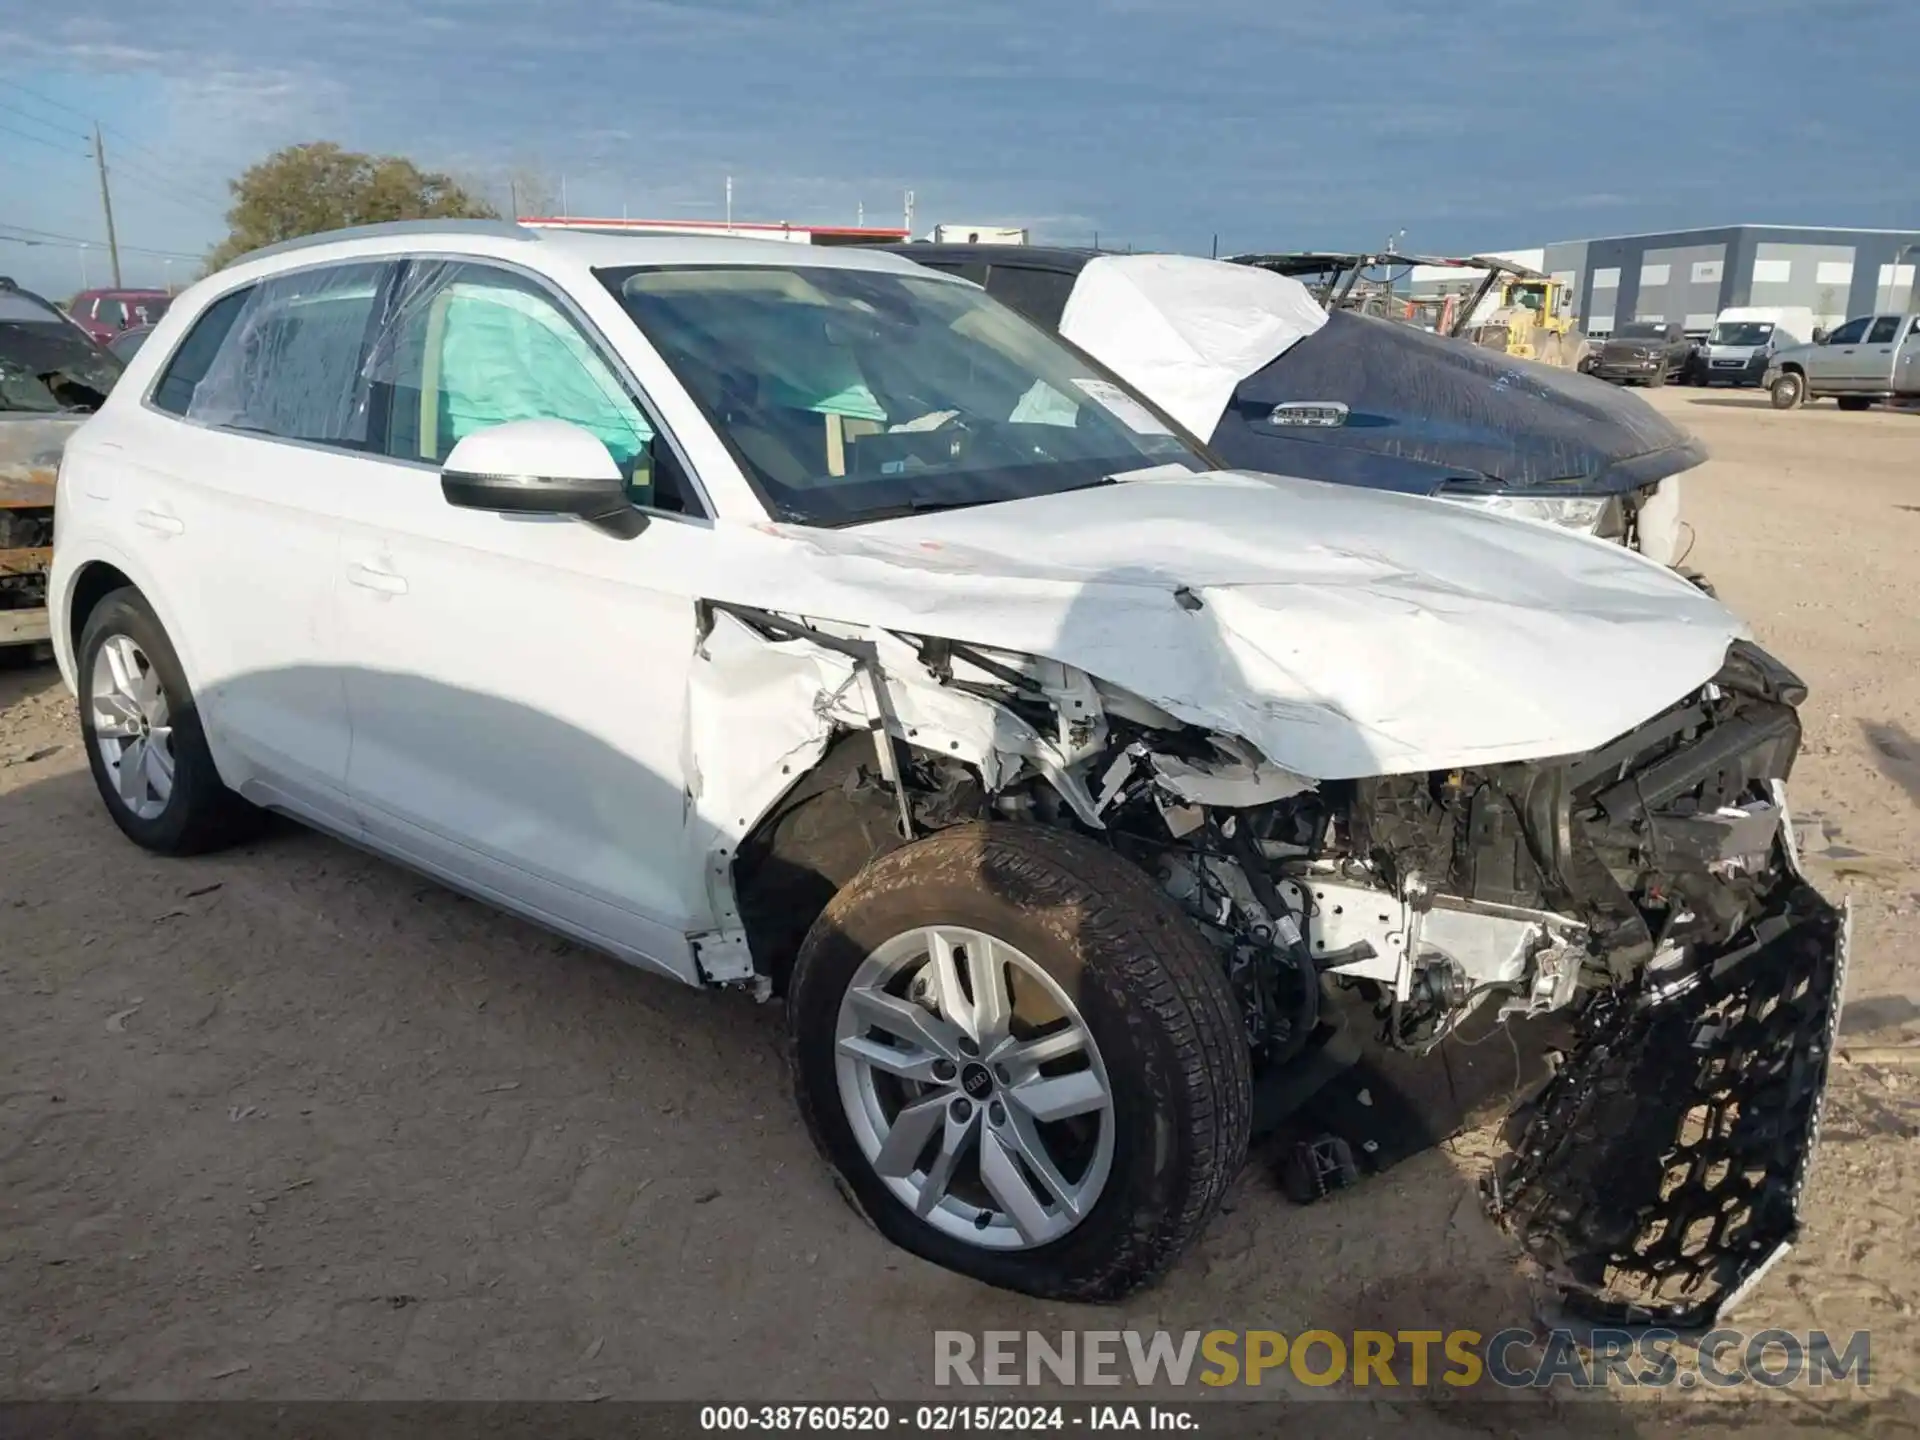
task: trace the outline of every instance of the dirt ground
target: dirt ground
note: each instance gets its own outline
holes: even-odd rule
[[[936,1329],[1479,1327],[1527,1321],[1528,1286],[1475,1200],[1477,1136],[1307,1210],[1284,1201],[1265,1161],[1251,1165],[1205,1240],[1166,1283],[1113,1313],[1044,1305],[976,1286],[891,1249],[839,1201],[790,1108],[777,1007],[698,994],[620,967],[379,861],[290,825],[227,855],[174,863],[138,852],[110,825],[86,772],[72,708],[51,665],[0,671],[0,1397],[926,1398]],[[1920,1045],[1920,415],[1771,412],[1757,396],[1670,389],[1651,398],[1705,437],[1716,458],[1685,482],[1696,566],[1813,689],[1795,799],[1822,887],[1856,905],[1847,1047]],[[1876,1394],[1915,1390],[1920,1363],[1920,1065],[1840,1064],[1803,1240],[1733,1319],[1744,1328],[1872,1330]]]

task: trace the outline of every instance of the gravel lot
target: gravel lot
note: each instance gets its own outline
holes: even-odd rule
[[[1473,1197],[1478,1136],[1312,1209],[1293,1209],[1257,1160],[1201,1246],[1163,1286],[1098,1316],[985,1290],[889,1248],[839,1201],[789,1106],[778,1007],[702,995],[632,972],[334,842],[286,825],[243,851],[177,863],[126,844],[104,814],[85,769],[72,708],[50,665],[0,670],[0,1397],[918,1397],[930,1391],[934,1329],[1497,1327],[1528,1317],[1527,1285]],[[1838,1066],[1807,1236],[1735,1318],[1744,1328],[1873,1328],[1876,1392],[1914,1388],[1920,1353],[1920,1069],[1864,1049],[1920,1043],[1920,415],[1771,411],[1753,394],[1667,390],[1651,397],[1705,437],[1717,458],[1686,482],[1696,565],[1813,688],[1795,806],[1821,829],[1811,862],[1822,887],[1855,900],[1855,964],[1845,1041],[1867,1059]]]

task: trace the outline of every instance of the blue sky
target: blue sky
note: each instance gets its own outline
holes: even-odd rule
[[[1920,227],[1920,8],[1910,0],[1612,0],[1575,6],[1504,0],[1076,0],[255,0],[242,4],[194,0],[0,0],[0,235],[38,232],[39,247],[0,240],[0,272],[60,293],[105,273],[104,256],[55,237],[100,240],[99,194],[82,133],[96,116],[105,126],[128,284],[188,277],[201,254],[222,235],[226,179],[280,144],[313,138],[408,156],[504,194],[514,167],[543,173],[574,214],[718,216],[730,173],[741,219],[896,222],[905,189],[917,192],[916,229],[940,221],[1029,224],[1042,239],[1195,250],[1369,246],[1404,228],[1406,249],[1465,252],[1651,229],[1741,222]]]

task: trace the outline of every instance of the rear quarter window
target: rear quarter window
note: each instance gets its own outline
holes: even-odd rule
[[[156,408],[183,418],[188,412],[198,386],[207,373],[234,323],[254,291],[251,286],[222,297],[207,308],[195,322],[168,362],[150,398]]]

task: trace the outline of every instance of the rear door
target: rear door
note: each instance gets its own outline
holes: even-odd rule
[[[1906,332],[1900,343],[1895,362],[1894,383],[1896,391],[1904,395],[1920,394],[1920,314],[1906,319]]]
[[[125,456],[112,500],[126,509],[146,563],[193,648],[196,690],[223,778],[253,799],[283,804],[345,834],[355,830],[345,791],[349,725],[335,639],[334,591],[338,572],[339,509],[357,470],[366,466],[367,420],[360,370],[371,329],[395,271],[387,262],[363,262],[290,271],[224,296],[206,309],[164,367],[147,403],[156,412],[154,441]]]
[[[1861,345],[1857,348],[1853,389],[1884,391],[1892,387],[1896,353],[1901,333],[1905,326],[1905,317],[1897,315],[1884,315],[1875,317]]]

